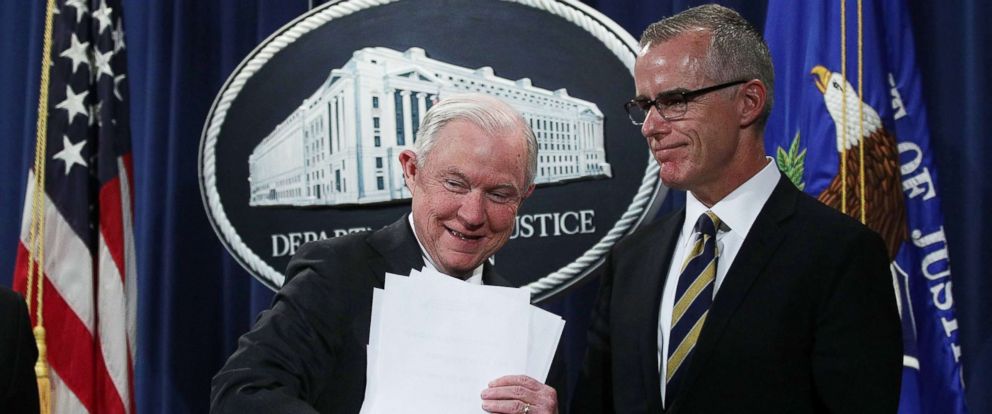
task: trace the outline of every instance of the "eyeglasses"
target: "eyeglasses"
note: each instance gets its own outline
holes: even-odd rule
[[[689,101],[699,96],[722,89],[747,82],[747,80],[738,80],[690,91],[680,91],[670,92],[658,95],[655,99],[651,100],[644,98],[638,98],[625,103],[624,107],[631,121],[635,125],[642,125],[646,119],[651,108],[654,107],[661,116],[667,121],[673,121],[681,118],[687,111],[687,105]]]

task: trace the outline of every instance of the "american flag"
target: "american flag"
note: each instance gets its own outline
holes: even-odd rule
[[[35,191],[43,190],[43,209],[37,217],[44,219],[44,275],[41,301],[28,297],[34,324],[39,307],[47,334],[47,354],[52,393],[52,413],[135,413],[134,374],[137,293],[133,232],[133,180],[127,96],[126,60],[121,5],[118,0],[58,0],[52,19],[50,82],[40,93],[48,95],[45,168],[32,168],[25,198],[21,235],[14,278],[15,290],[28,293],[27,274],[33,248],[29,238],[34,208]],[[44,186],[39,190],[34,179],[37,172],[43,170]]]

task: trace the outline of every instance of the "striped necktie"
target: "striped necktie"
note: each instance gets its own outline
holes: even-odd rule
[[[693,242],[682,267],[677,286],[670,330],[666,374],[666,401],[673,401],[685,376],[691,356],[713,299],[714,286],[717,264],[716,234],[721,223],[719,218],[711,211],[707,210],[698,219],[694,227]]]

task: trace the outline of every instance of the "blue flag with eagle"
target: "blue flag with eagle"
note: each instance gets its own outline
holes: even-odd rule
[[[766,129],[766,148],[781,170],[801,189],[822,202],[855,217],[883,236],[890,256],[893,285],[903,322],[904,364],[900,413],[965,413],[958,326],[955,316],[949,260],[927,124],[908,13],[902,0],[818,0],[814,1],[770,0],[765,34],[775,65],[774,109]]]

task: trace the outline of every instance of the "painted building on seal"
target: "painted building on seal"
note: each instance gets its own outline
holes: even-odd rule
[[[605,156],[602,113],[594,103],[568,96],[566,89],[551,91],[533,86],[527,77],[515,81],[495,76],[492,67],[468,69],[429,58],[421,48],[411,48],[403,52],[381,47],[359,49],[342,68],[332,70],[324,83],[256,146],[249,157],[250,206],[304,206],[372,204],[409,199],[410,195],[404,184],[398,154],[413,145],[423,116],[438,99],[450,94],[477,92],[499,97],[522,113],[534,131],[540,148],[536,184],[545,184],[612,176],[611,167]]]

